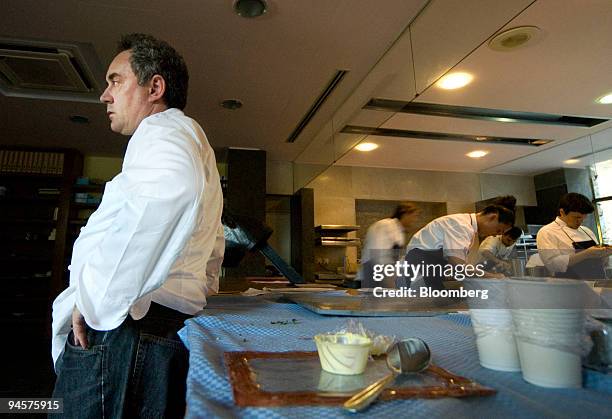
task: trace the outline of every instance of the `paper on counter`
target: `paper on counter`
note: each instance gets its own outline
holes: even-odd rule
[[[537,253],[531,256],[528,261],[526,265],[526,268],[530,268],[540,266],[545,266],[539,254]]]
[[[269,292],[268,291],[252,288],[250,288],[245,291],[242,292],[241,295],[246,296],[255,296],[269,294]]]

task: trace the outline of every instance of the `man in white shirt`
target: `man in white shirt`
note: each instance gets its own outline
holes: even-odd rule
[[[102,202],[81,232],[75,244],[70,269],[70,285],[53,303],[53,357],[58,376],[53,397],[64,398],[64,417],[180,417],[184,415],[186,378],[188,363],[187,351],[176,333],[187,319],[205,306],[207,295],[218,291],[218,276],[224,252],[223,228],[221,224],[222,196],[214,154],[201,127],[182,113],[187,98],[188,74],[184,60],[171,46],[148,35],[134,34],[121,38],[118,54],[110,65],[106,76],[108,85],[100,99],[106,106],[112,131],[131,136],[125,155],[121,173],[106,185]]]
[[[515,226],[502,235],[490,236],[485,239],[480,245],[479,250],[480,261],[487,266],[486,271],[492,271],[502,272],[511,270],[511,265],[508,261],[515,247],[515,243],[522,234],[522,230],[518,227]]]
[[[376,286],[380,286],[395,287],[395,283],[394,278],[390,278],[384,284],[378,283],[375,284],[373,280],[373,264],[391,264],[403,257],[406,239],[406,230],[412,226],[420,215],[421,211],[414,203],[405,202],[398,205],[391,217],[380,220],[371,225],[368,229],[366,236],[365,243],[361,255],[361,267],[358,274],[357,279],[361,281],[362,288],[370,288]]]
[[[604,267],[608,257],[612,254],[612,248],[608,246],[599,246],[595,235],[589,228],[581,226],[588,214],[594,213],[594,208],[589,199],[583,195],[576,193],[568,193],[561,197],[559,205],[558,215],[553,222],[541,228],[536,237],[538,252],[545,266],[552,275],[577,279],[600,279],[605,278]]]
[[[441,217],[433,220],[415,234],[409,242],[406,260],[409,264],[416,265],[445,266],[449,264],[454,266],[467,264],[469,251],[478,245],[479,240],[489,236],[502,234],[513,226],[514,220],[514,213],[510,210],[499,205],[488,205],[480,213],[464,214],[454,214]],[[438,274],[440,270],[431,269],[429,274],[425,274],[422,278],[427,286],[434,289],[443,289],[444,276]]]

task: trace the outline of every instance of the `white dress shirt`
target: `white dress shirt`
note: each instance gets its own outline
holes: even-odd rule
[[[504,245],[502,241],[502,235],[488,236],[480,245],[479,250],[479,254],[482,260],[486,260],[486,257],[482,256],[484,251],[488,251],[492,253],[496,258],[504,260],[504,259],[508,259],[515,247],[515,243],[509,246]]]
[[[478,231],[476,214],[456,214],[448,215],[435,219],[413,235],[408,245],[408,251],[416,248],[424,250],[432,250],[443,249],[444,257],[454,256],[465,261],[468,259],[468,254],[476,239]]]
[[[395,247],[403,248],[405,245],[405,230],[400,221],[396,218],[386,218],[376,222],[369,227],[366,236],[365,244],[362,250],[361,258],[362,264],[372,259],[374,251],[392,249]]]
[[[581,226],[577,229],[570,228],[561,218],[557,217],[553,222],[543,227],[538,231],[536,240],[538,252],[544,264],[550,273],[561,272],[566,272],[567,270],[570,256],[575,255],[575,250],[573,246],[573,242],[593,240],[597,243],[596,235],[587,227]]]
[[[218,276],[224,252],[223,228],[220,221],[223,203],[219,177],[213,152],[202,129],[197,122],[185,116],[182,111],[172,108],[145,118],[140,124],[129,141],[121,172],[107,184],[100,206],[91,216],[75,242],[70,269],[70,286],[57,297],[53,305],[53,331],[52,354],[54,363],[63,350],[71,325],[71,315],[75,305],[84,317],[87,324],[95,330],[111,330],[119,326],[129,314],[136,320],[145,316],[152,301],[187,314],[194,314],[205,306],[207,295],[218,291]]]

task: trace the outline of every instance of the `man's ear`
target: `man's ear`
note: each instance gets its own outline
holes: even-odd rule
[[[149,83],[149,102],[156,102],[162,100],[165,93],[166,88],[166,84],[164,79],[160,74],[155,74],[151,79]]]

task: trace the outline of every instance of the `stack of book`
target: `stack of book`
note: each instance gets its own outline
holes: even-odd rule
[[[21,150],[5,150],[0,149],[0,173],[14,173],[37,174],[42,174],[61,175],[63,172],[64,158],[64,154],[60,152],[49,152]]]

